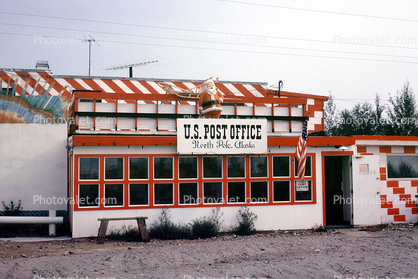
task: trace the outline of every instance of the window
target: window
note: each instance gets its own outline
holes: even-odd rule
[[[267,162],[268,157],[264,156],[262,157],[252,157],[250,158],[251,164],[251,177],[267,177],[268,173],[268,166]]]
[[[171,205],[174,204],[173,193],[173,183],[155,183],[154,186],[154,202],[156,205],[163,204]]]
[[[133,157],[129,158],[129,179],[148,179],[148,158],[142,157]]]
[[[173,158],[171,157],[157,157],[155,158],[154,159],[154,178],[157,179],[173,179]]]
[[[180,179],[197,178],[198,174],[197,173],[197,157],[179,157],[179,177]]]
[[[245,165],[246,167],[245,157],[228,157],[227,160],[227,176],[230,178],[245,178]]]
[[[79,193],[78,206],[81,207],[97,207],[99,206],[98,201],[99,203],[99,185],[97,184],[80,184],[79,187]]]
[[[105,206],[123,206],[124,202],[124,197],[123,184],[105,184]]]
[[[197,183],[179,183],[179,186],[180,204],[198,204],[198,190]]]
[[[289,177],[290,175],[290,157],[288,156],[273,156],[273,176],[276,177]]]
[[[306,180],[303,182],[308,184],[306,185],[304,185],[298,186],[299,181],[295,181],[295,200],[298,201],[311,201],[312,199],[312,180]]]
[[[268,202],[268,182],[266,181],[254,181],[252,182],[251,183],[251,203],[261,203]]]
[[[129,200],[130,205],[148,205],[148,184],[144,183],[140,183],[136,184],[130,184],[129,187],[129,196],[130,202]]]
[[[221,203],[223,202],[222,191],[222,182],[205,182],[204,185],[204,203]]]
[[[306,156],[306,161],[305,172],[305,176],[308,177],[312,176],[312,156]],[[295,176],[297,176],[297,174],[298,162],[296,158],[295,159]]]
[[[122,158],[108,157],[110,158],[105,158],[105,179],[109,180],[116,179],[123,179],[123,158]]]
[[[274,181],[273,184],[273,201],[276,202],[289,202],[291,198],[290,197],[290,181]]]
[[[79,178],[81,180],[98,180],[99,178],[99,158],[79,158],[79,173],[80,171]]]
[[[203,177],[206,178],[222,178],[222,157],[203,157]]]
[[[245,203],[246,199],[245,194],[245,182],[241,181],[239,182],[228,182],[228,203]]]
[[[387,155],[387,166],[388,178],[418,178],[418,156],[397,156]]]

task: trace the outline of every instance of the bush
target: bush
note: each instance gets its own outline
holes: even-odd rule
[[[110,235],[107,237],[108,239],[117,240],[123,240],[131,242],[137,241],[141,241],[142,239],[142,237],[138,229],[136,228],[132,228],[130,225],[127,229],[124,225],[122,228],[122,229],[116,231],[112,231]]]
[[[258,217],[255,213],[251,212],[247,207],[244,207],[238,211],[238,217],[237,215],[238,221],[238,226],[234,228],[234,232],[238,234],[245,235],[250,235],[255,233],[255,224],[254,224]]]
[[[221,215],[219,212],[219,208],[217,208],[213,210],[213,216],[209,217],[204,217],[194,220],[191,224],[193,234],[193,238],[206,238],[213,237],[219,235],[220,225],[222,223],[220,219],[221,219]]]
[[[173,223],[170,219],[171,218],[169,214],[167,209],[163,209],[160,217],[158,222],[154,222],[150,227],[149,234],[151,238],[166,239],[184,239],[191,238],[192,236],[191,230],[189,226],[185,225],[177,225]]]

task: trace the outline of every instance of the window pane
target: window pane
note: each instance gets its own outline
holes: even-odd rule
[[[290,166],[289,161],[290,163],[290,157],[288,156],[274,156],[273,159],[273,176],[276,177],[284,176],[285,177],[289,177],[290,175]]]
[[[418,156],[387,156],[387,164],[388,178],[417,178],[418,176]]]
[[[98,206],[99,196],[99,185],[95,184],[80,184],[79,187],[79,199],[78,203],[79,207],[87,207],[91,206],[96,207]]]
[[[139,157],[135,157],[133,158],[129,158],[129,163],[130,161],[129,167],[130,179],[148,179],[148,158]]]
[[[241,178],[245,177],[245,157],[229,157],[227,158],[228,170],[228,177],[237,177]]]
[[[263,157],[251,157],[251,177],[267,177],[268,166],[267,165],[267,157]]]
[[[197,183],[179,183],[180,204],[197,204],[198,202],[198,196]]]
[[[295,200],[298,201],[311,201],[312,199],[312,181],[310,180],[305,180],[305,182],[308,182],[308,188],[307,190],[299,191],[298,190],[296,186],[295,184]],[[295,183],[296,185],[296,180]]]
[[[155,184],[154,185],[154,196],[155,204],[173,204],[173,184],[171,183],[157,183]]]
[[[158,157],[154,158],[154,177],[157,179],[172,179],[173,177],[173,158],[171,157]]]
[[[203,172],[204,178],[222,178],[222,157],[203,157]]]
[[[273,201],[277,202],[282,201],[290,201],[290,181],[274,181],[273,184]]]
[[[251,202],[254,203],[259,203],[268,202],[268,182],[264,181],[254,181],[256,182],[251,182]]]
[[[245,182],[228,182],[228,203],[244,203],[245,201]]]
[[[222,197],[222,182],[207,182],[205,183],[204,184],[204,203],[221,203],[223,202]]]
[[[105,158],[105,179],[123,179],[123,158]]]
[[[80,172],[79,176],[80,180],[90,180],[94,179],[95,180],[99,179],[99,158],[79,158],[79,168]]]
[[[130,205],[148,205],[148,184],[142,183],[140,184],[130,184],[130,193],[129,191],[130,197]]]
[[[179,157],[179,178],[197,178],[197,157]]]
[[[307,156],[306,158],[305,175],[306,177],[312,176],[312,160],[312,156]],[[295,176],[297,176],[297,174],[298,162],[296,158],[295,159]]]
[[[123,206],[124,202],[123,201],[123,184],[105,184],[105,206]]]

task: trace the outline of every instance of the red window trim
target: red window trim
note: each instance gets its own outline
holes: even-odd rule
[[[178,174],[178,170],[179,166],[178,161],[179,156],[175,154],[74,154],[74,172],[72,175],[74,179],[73,191],[74,207],[74,211],[135,209],[166,208],[211,207],[216,206],[224,207],[233,206],[240,206],[244,205],[248,206],[289,205],[317,204],[316,189],[316,166],[315,153],[308,153],[307,156],[312,156],[312,176],[304,178],[307,180],[312,180],[312,201],[295,201],[295,181],[300,179],[293,174],[295,173],[293,159],[294,153],[267,153],[259,156],[268,156],[268,177],[262,177],[250,178],[250,157],[255,156],[252,154],[245,155],[246,161],[246,178],[227,178],[227,158],[231,155],[223,155],[223,173],[222,178],[217,179],[209,178],[203,179],[203,159],[204,155],[195,155],[198,159],[198,179],[179,179]],[[79,184],[99,184],[99,195],[100,201],[104,201],[104,185],[110,183],[124,183],[124,206],[106,206],[101,202],[98,207],[79,207],[78,202]],[[241,203],[228,203],[227,196],[227,181],[244,181],[246,186],[246,201],[251,201],[251,191],[250,189],[252,181],[268,181],[268,202],[264,203],[253,203],[249,202]],[[99,157],[99,180],[79,180],[79,157]],[[105,157],[124,157],[124,180],[104,180],[104,163]],[[174,179],[154,179],[153,157],[174,157],[174,162],[173,167],[174,175]],[[174,183],[174,205],[154,205],[154,183]],[[203,183],[218,181],[223,182],[223,204],[203,203]],[[148,158],[148,163],[149,179],[129,179],[129,157],[144,157]],[[202,203],[196,204],[180,204],[179,191],[178,184],[181,182],[198,182],[198,200]],[[144,183],[148,184],[148,205],[129,205],[129,185],[134,183]],[[273,156],[289,156],[290,162],[290,177],[272,177],[273,171]],[[291,198],[289,202],[283,202],[273,201],[273,181],[290,181],[290,188]]]

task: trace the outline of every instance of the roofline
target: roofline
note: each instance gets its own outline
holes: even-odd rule
[[[199,83],[203,83],[206,79],[199,80],[191,79],[177,79],[155,78],[122,77],[120,76],[96,76],[74,75],[59,75],[49,74],[55,78],[71,78],[94,79],[109,79],[132,80],[152,81],[171,82],[182,82]],[[0,68],[0,71],[35,72],[46,72],[50,73],[53,71],[50,69],[32,69],[10,68]],[[222,83],[248,84],[257,85],[267,86],[269,84],[266,82],[238,81],[220,80],[215,80],[215,82]]]

